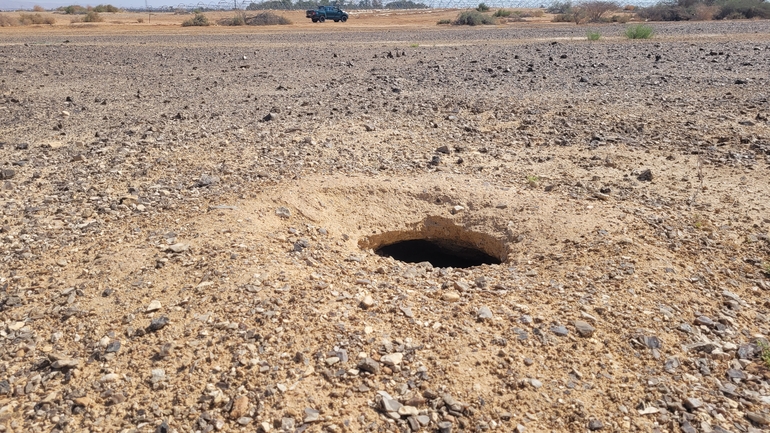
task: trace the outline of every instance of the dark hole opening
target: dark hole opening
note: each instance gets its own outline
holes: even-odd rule
[[[410,263],[430,262],[433,267],[440,267],[467,268],[487,264],[500,264],[501,260],[477,249],[461,245],[445,240],[431,240],[418,239],[398,242],[378,248],[375,253],[381,256],[391,257],[397,260]]]

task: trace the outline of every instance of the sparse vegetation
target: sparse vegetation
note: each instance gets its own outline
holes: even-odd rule
[[[82,18],[82,22],[92,23],[103,22],[104,18],[97,12],[96,12],[92,10],[86,13]]]
[[[628,27],[625,32],[625,36],[629,39],[647,39],[651,38],[654,34],[654,30],[650,27],[642,24],[636,24]]]
[[[246,25],[246,17],[245,12],[237,11],[234,17],[230,18],[226,18],[219,21],[218,24],[225,26],[242,26]]]
[[[766,368],[770,368],[770,345],[761,340],[757,340],[757,345],[760,350],[760,358],[762,362]]]
[[[78,5],[69,5],[71,6],[61,7],[57,9],[57,10],[69,15],[73,15],[86,14],[88,11],[88,9]]]
[[[616,2],[610,1],[596,0],[583,3],[573,9],[577,11],[575,13],[582,15],[581,21],[594,22],[602,22],[606,13],[619,9],[619,7]]]
[[[144,19],[142,18],[138,18],[137,21],[137,23],[144,23]]]
[[[51,25],[55,24],[55,17],[46,17],[38,13],[33,14],[21,14],[18,21],[22,25],[39,25],[44,24]]]
[[[587,33],[587,39],[590,41],[598,41],[601,37],[601,32],[589,31]]]
[[[16,26],[20,24],[18,20],[15,18],[5,14],[1,13],[0,14],[0,27],[7,27]]]
[[[249,17],[245,19],[247,25],[259,26],[278,25],[289,25],[293,23],[288,19],[283,16],[268,11],[260,13],[252,17]]]
[[[36,12],[45,12],[45,10],[42,6],[38,5],[34,5],[33,7],[33,11]]]
[[[102,4],[92,8],[93,12],[104,13],[116,13],[121,11],[120,9],[112,5],[108,4],[106,5]]]
[[[437,25],[446,25],[451,24],[452,21],[449,19],[442,19],[437,22]]]
[[[490,9],[490,7],[484,3],[480,3],[476,9],[479,12],[488,12]]]
[[[453,23],[455,25],[467,25],[471,26],[484,25],[491,25],[496,24],[496,20],[490,16],[481,13],[475,10],[463,12],[461,12]]]
[[[416,2],[409,0],[397,0],[389,3],[384,6],[387,9],[424,9],[429,7],[425,4]]]
[[[209,26],[210,24],[208,18],[204,14],[200,13],[195,13],[195,16],[190,18],[187,20],[183,21],[182,25],[183,27],[196,26]]]
[[[654,21],[677,21],[694,20],[770,18],[770,3],[764,0],[674,0],[670,1],[663,1],[652,6],[639,9],[636,14],[641,18]]]
[[[495,17],[508,17],[510,16],[512,12],[509,10],[503,9],[499,9],[492,15]]]
[[[556,14],[567,14],[571,12],[572,8],[572,3],[568,1],[566,2],[558,2],[554,3],[549,7],[545,10],[549,13]]]
[[[529,186],[534,187],[538,186],[540,181],[540,180],[539,176],[534,175],[531,175],[527,176],[527,182]]]
[[[417,43],[414,43],[410,44],[411,49],[412,48],[416,48],[419,47],[419,44]]]

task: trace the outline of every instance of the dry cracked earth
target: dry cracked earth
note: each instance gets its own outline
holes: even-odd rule
[[[659,33],[650,41],[626,41],[619,26],[600,27],[605,40],[586,42],[584,27],[542,25],[472,29],[447,29],[224,34],[213,30],[114,34],[106,29],[70,29],[20,33],[3,30],[0,59],[0,432],[585,432],[760,432],[770,426],[770,181],[770,21],[652,24]],[[406,243],[396,258],[376,253],[383,246],[418,239],[433,245]]]

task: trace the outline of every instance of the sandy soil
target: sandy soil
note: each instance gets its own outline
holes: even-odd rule
[[[623,26],[521,24],[469,29],[435,27],[439,11],[424,19],[405,14],[382,29],[355,23],[298,24],[279,29],[185,28],[136,24],[0,28],[0,432],[386,431],[649,432],[758,432],[770,426],[770,372],[763,356],[770,331],[770,182],[770,102],[770,21],[652,24],[659,35],[645,42],[622,39]],[[480,250],[503,262],[466,268],[441,268],[377,255],[377,247],[408,239],[430,239]],[[605,40],[586,42],[588,29],[600,29]]]

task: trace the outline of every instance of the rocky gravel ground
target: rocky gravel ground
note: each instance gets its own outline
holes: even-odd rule
[[[760,432],[770,427],[770,181],[770,21],[654,25],[659,36],[647,41],[564,39],[584,36],[585,28],[568,26],[407,31],[253,34],[116,35],[109,32],[42,31],[38,35],[3,33],[0,52],[0,432],[342,432],[475,431]],[[430,237],[472,245],[503,262],[466,268],[435,267],[429,262],[408,263],[375,254],[375,248],[400,240]],[[622,27],[606,26],[606,36]]]

